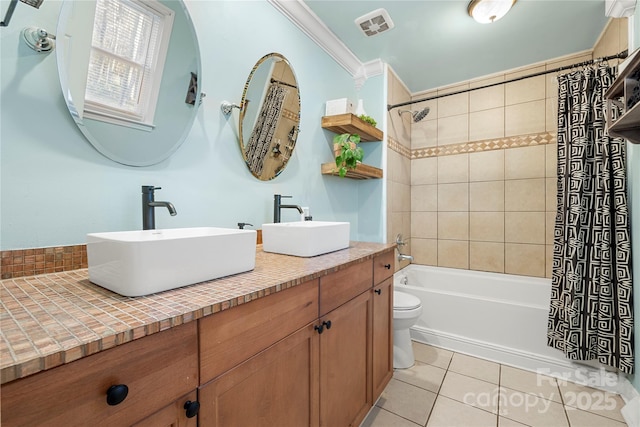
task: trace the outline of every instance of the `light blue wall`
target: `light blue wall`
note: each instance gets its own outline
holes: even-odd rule
[[[54,33],[61,2],[48,0],[38,10],[19,3],[9,26],[0,31],[1,42],[0,215],[1,226],[0,249],[4,250],[84,243],[87,232],[141,229],[140,187],[144,185],[162,186],[156,198],[173,202],[178,212],[174,218],[161,209],[156,216],[157,228],[200,226],[235,227],[237,222],[247,222],[257,225],[271,221],[273,194],[292,195],[291,202],[310,207],[314,219],[350,221],[353,240],[383,241],[383,180],[363,182],[320,175],[320,164],[332,160],[332,133],[319,127],[326,100],[345,97],[364,99],[368,114],[382,123],[385,102],[382,77],[372,78],[358,91],[350,75],[266,1],[187,1],[199,39],[203,73],[199,80],[206,95],[195,123],[186,141],[170,159],[154,166],[137,168],[120,165],[103,157],[82,137],[66,109],[59,87],[55,54],[37,54],[20,42],[20,32],[25,26],[37,25]],[[219,107],[223,99],[239,103],[246,78],[257,60],[268,52],[279,52],[289,59],[298,78],[301,96],[301,121],[299,138],[294,154],[285,171],[272,182],[257,181],[247,170],[237,144],[237,109],[232,120],[223,116]],[[383,161],[382,142],[363,144],[367,162],[380,167]],[[298,220],[297,211],[283,211],[283,221]]]
[[[635,373],[632,379],[632,383],[637,391],[640,392],[640,145],[628,143],[628,171],[629,191],[631,207],[632,239],[633,272],[634,274],[634,305],[635,337]],[[634,24],[634,29],[632,37],[633,49],[638,49],[640,46],[640,4],[636,6],[635,14],[633,18]]]

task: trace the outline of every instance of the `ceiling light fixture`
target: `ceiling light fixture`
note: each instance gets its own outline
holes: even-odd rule
[[[511,8],[517,0],[471,0],[468,6],[468,14],[480,23],[492,23],[503,17]]]

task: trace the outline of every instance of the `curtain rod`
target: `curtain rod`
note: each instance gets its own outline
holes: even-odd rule
[[[271,78],[270,82],[272,83],[281,84],[293,88],[297,89],[297,86],[291,84],[283,81],[278,80]]]
[[[509,83],[530,78],[574,68],[590,65],[598,62],[602,62],[614,59],[622,59],[626,58],[628,54],[628,50],[625,50],[617,54],[594,59],[582,62],[560,67],[523,76],[500,82],[485,85],[478,87],[465,89],[445,94],[405,102],[391,105],[387,105],[387,110],[389,111],[395,108],[440,98],[459,94]]]

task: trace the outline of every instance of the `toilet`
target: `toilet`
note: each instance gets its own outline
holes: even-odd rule
[[[393,327],[394,333],[393,365],[394,369],[404,369],[409,368],[414,365],[415,361],[410,335],[409,328],[415,324],[422,312],[422,307],[420,299],[413,295],[404,292],[394,291]]]

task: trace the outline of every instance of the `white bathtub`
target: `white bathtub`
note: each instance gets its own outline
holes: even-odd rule
[[[406,292],[419,297],[423,306],[422,314],[416,325],[410,330],[412,339],[418,341],[534,371],[548,371],[552,376],[568,372],[570,376],[579,366],[567,360],[561,352],[547,346],[546,341],[547,320],[551,285],[550,279],[426,266],[412,264],[394,274],[395,290]]]

